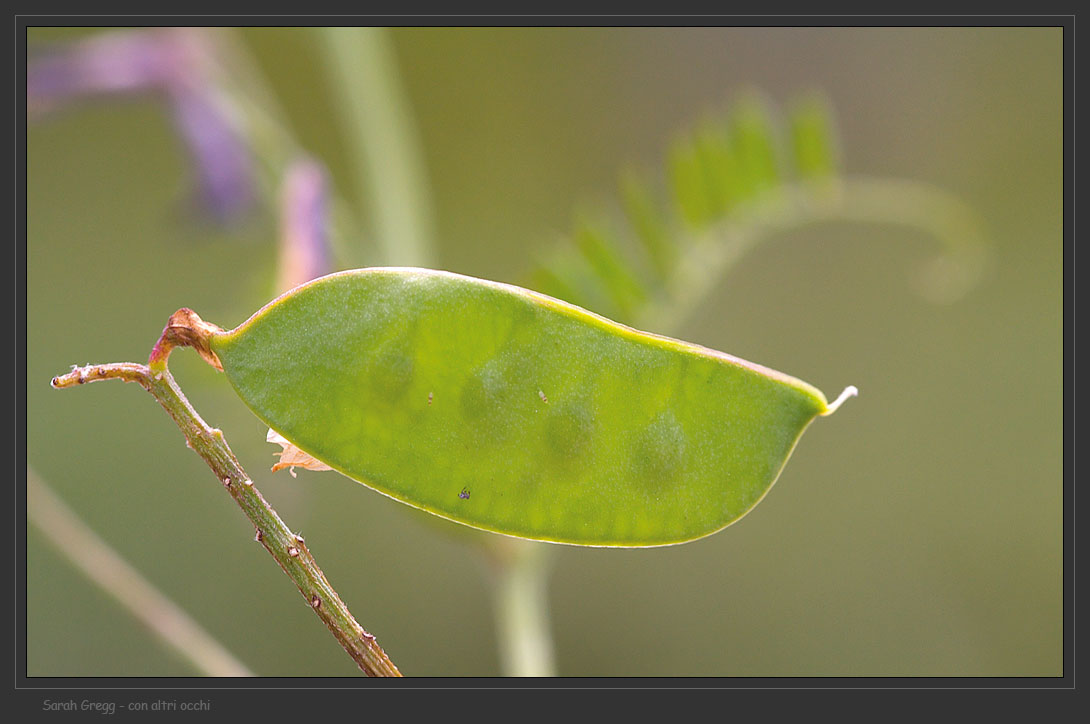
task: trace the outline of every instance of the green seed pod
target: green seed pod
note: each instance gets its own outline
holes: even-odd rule
[[[397,500],[469,526],[530,539],[595,546],[655,546],[689,541],[716,532],[743,516],[768,492],[808,423],[835,410],[818,389],[786,375],[703,347],[631,329],[564,302],[525,289],[444,272],[409,268],[373,268],[336,273],[304,284],[275,299],[234,330],[210,332],[206,343],[242,399],[269,427],[309,457]]]

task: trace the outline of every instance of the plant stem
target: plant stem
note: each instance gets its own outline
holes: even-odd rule
[[[77,367],[67,374],[53,378],[52,387],[62,389],[100,380],[115,379],[138,383],[153,395],[182,431],[190,447],[201,456],[256,529],[256,537],[293,581],[306,601],[346,651],[368,676],[401,676],[398,670],[372,636],[361,627],[324,576],[301,536],[292,533],[260,493],[229,448],[220,430],[209,427],[191,406],[166,368],[164,355],[162,369],[154,372],[145,365],[133,363],[115,363]]]
[[[548,624],[549,618],[547,607],[547,571],[549,551],[546,544],[498,537],[490,545],[495,564],[494,601],[501,666],[504,675],[522,677],[550,677],[556,675],[552,642]]]
[[[57,550],[95,584],[112,597],[170,647],[191,663],[198,671],[208,676],[225,677],[249,677],[255,675],[184,611],[154,586],[81,520],[28,465],[27,470],[27,516]]]
[[[318,28],[318,44],[332,80],[333,100],[337,107],[339,124],[353,161],[351,165],[362,208],[374,220],[374,236],[382,252],[384,264],[423,267],[433,264],[432,218],[423,161],[407,102],[397,80],[397,73],[389,40],[383,28]]]

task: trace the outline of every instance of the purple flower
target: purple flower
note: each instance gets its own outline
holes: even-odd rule
[[[323,165],[305,157],[291,164],[285,174],[281,189],[281,236],[279,288],[284,291],[331,271],[328,220],[328,178]]]
[[[56,111],[81,102],[149,95],[163,99],[192,157],[196,171],[199,202],[220,220],[232,219],[251,206],[254,200],[254,162],[245,137],[237,125],[238,114],[228,95],[223,92],[216,80],[215,51],[209,38],[199,29],[175,28],[109,32],[33,54],[28,65],[27,80],[28,113],[33,116]]]
[[[198,201],[216,217],[221,220],[233,218],[249,208],[254,203],[253,162],[250,150],[239,132],[226,120],[223,105],[215,95],[206,91],[177,87],[171,89],[171,99],[175,124],[194,158],[198,182]]]
[[[183,62],[177,55],[177,45],[170,34],[162,31],[108,32],[60,47],[38,52],[28,65],[27,80],[28,110],[32,113],[51,111],[75,101],[89,100],[103,95],[144,93],[164,89],[169,83],[172,69]]]

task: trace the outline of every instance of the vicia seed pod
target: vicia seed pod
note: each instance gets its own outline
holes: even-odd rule
[[[397,500],[473,527],[531,539],[596,546],[650,546],[678,543],[706,536],[741,518],[769,491],[806,426],[817,416],[831,413],[852,388],[831,406],[819,390],[790,376],[699,346],[631,329],[569,304],[522,288],[439,271],[405,268],[371,268],[331,274],[302,285],[275,299],[234,330],[201,332],[209,350],[245,403],[272,429],[306,455]]]

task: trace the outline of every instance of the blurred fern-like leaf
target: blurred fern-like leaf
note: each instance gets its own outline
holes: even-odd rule
[[[824,97],[812,93],[781,111],[756,92],[741,95],[727,113],[709,116],[675,138],[666,155],[665,190],[657,192],[649,175],[629,168],[622,172],[619,185],[621,223],[585,213],[578,215],[570,238],[531,271],[528,286],[620,321],[654,331],[669,332],[707,292],[742,253],[775,231],[817,222],[838,220],[901,224],[924,229],[946,245],[942,268],[958,272],[939,280],[931,267],[930,288],[920,290],[940,301],[956,298],[978,278],[984,259],[982,237],[975,215],[949,194],[914,182],[867,178],[847,179],[842,175],[840,147],[831,106]]]

